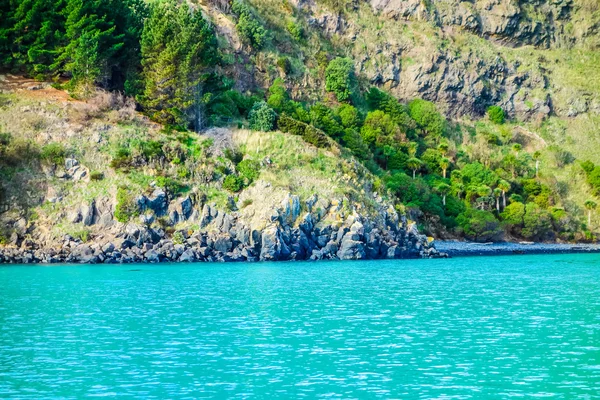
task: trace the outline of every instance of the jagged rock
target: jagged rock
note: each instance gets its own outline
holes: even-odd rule
[[[167,213],[168,205],[167,199],[167,195],[164,190],[158,188],[154,190],[154,191],[150,197],[146,198],[144,204],[146,208],[152,210],[158,217],[163,216]]]
[[[281,205],[282,209],[281,215],[282,223],[291,224],[299,217],[301,211],[300,200],[298,196],[289,194],[284,198]]]
[[[94,224],[94,217],[96,213],[96,211],[95,200],[93,200],[88,204],[86,204],[82,205],[81,210],[82,221],[85,227],[86,226],[90,226]]]
[[[191,250],[185,250],[181,255],[178,260],[181,262],[195,262],[196,260],[196,258],[194,252]]]
[[[75,167],[79,165],[79,163],[76,159],[70,158],[66,158],[65,161],[65,168],[68,170]]]

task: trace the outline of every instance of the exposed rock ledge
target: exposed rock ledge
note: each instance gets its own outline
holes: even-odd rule
[[[423,258],[446,257],[444,253],[438,252],[426,236],[419,234],[414,224],[410,224],[391,207],[383,205],[375,217],[362,216],[354,210],[349,211],[338,201],[319,201],[315,195],[303,206],[297,196],[288,194],[279,207],[267,211],[269,217],[262,221],[259,227],[255,227],[238,212],[222,212],[212,205],[204,204],[201,209],[193,210],[187,199],[178,202],[187,206],[176,218],[197,222],[200,229],[192,230],[181,229],[168,236],[163,228],[141,224],[117,224],[107,230],[106,239],[98,239],[91,243],[85,243],[67,235],[61,244],[42,246],[31,240],[24,240],[19,247],[0,248],[0,263],[92,263],[181,262],[317,260],[330,259],[349,260],[374,259]],[[167,206],[165,202],[156,207],[163,209]]]

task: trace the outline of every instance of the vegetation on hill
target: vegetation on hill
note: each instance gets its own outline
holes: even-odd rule
[[[439,37],[436,25],[415,21],[411,26],[392,23],[359,3],[353,10],[336,1],[316,2],[339,17],[355,13],[354,27],[365,34],[350,42],[334,27],[309,25],[306,13],[285,1],[258,2],[211,0],[208,5],[167,0],[147,2],[140,0],[82,1],[12,0],[1,6],[0,57],[3,68],[41,80],[52,80],[80,100],[95,96],[96,88],[123,93],[137,101],[135,107],[165,128],[150,134],[129,135],[105,148],[111,170],[99,172],[89,185],[117,185],[112,173],[147,182],[139,167],[162,170],[160,184],[175,194],[190,188],[191,182],[218,183],[217,187],[235,195],[252,185],[260,171],[260,160],[251,155],[242,161],[234,155],[207,159],[207,143],[200,142],[194,132],[212,126],[246,126],[254,131],[267,132],[278,130],[341,158],[340,166],[359,160],[362,178],[369,177],[372,189],[396,200],[397,208],[419,222],[426,232],[443,237],[456,235],[481,242],[509,237],[531,240],[593,240],[595,198],[600,192],[599,158],[588,155],[577,143],[562,143],[579,127],[586,131],[599,117],[582,112],[568,120],[550,111],[544,115],[550,88],[544,82],[546,60],[533,60],[536,56],[571,57],[578,51],[594,60],[588,46],[559,53],[552,49],[530,50],[500,48],[502,58],[516,60],[529,87],[513,94],[510,104],[499,98],[489,76],[478,93],[487,103],[462,117],[452,110],[462,109],[416,97],[398,99],[396,90],[383,80],[384,71],[369,79],[360,71],[380,69],[382,63],[372,51],[382,36],[395,44],[403,39],[413,46],[434,46],[461,59],[461,52],[488,62],[493,52],[488,42],[473,33],[461,32],[450,39]],[[40,149],[11,135],[11,127],[4,122],[0,142],[4,187],[15,164],[30,163],[59,164],[69,151],[50,142]],[[558,107],[571,107],[565,90],[589,90],[581,75],[589,72],[592,83],[598,80],[597,72],[571,59],[569,74],[556,81]],[[118,221],[130,220],[128,192],[118,188]],[[262,133],[266,143],[281,137],[270,133]],[[289,159],[291,165],[320,161]],[[515,107],[522,102],[530,110],[520,113]],[[381,33],[369,43],[369,34],[377,29]],[[413,61],[406,57],[400,63],[408,69]],[[552,80],[562,68],[553,66]],[[357,182],[349,183],[348,191],[356,190]],[[31,146],[26,153],[18,146]],[[261,71],[246,79],[254,69]]]

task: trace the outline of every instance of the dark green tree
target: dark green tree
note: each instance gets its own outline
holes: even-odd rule
[[[217,61],[216,42],[212,27],[203,17],[201,13],[190,10],[186,4],[178,5],[169,1],[159,1],[152,6],[142,34],[141,44],[144,88],[142,95],[138,96],[139,101],[147,113],[156,121],[167,124],[189,126],[195,129],[201,129],[205,123],[204,107],[206,102],[204,85]]]
[[[348,101],[353,94],[355,83],[354,68],[354,64],[352,60],[348,58],[342,58],[338,57],[331,61],[326,68],[326,90],[334,93],[339,101]]]

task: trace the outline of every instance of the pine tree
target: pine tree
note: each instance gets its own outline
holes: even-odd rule
[[[217,59],[216,48],[216,40],[210,24],[205,20],[200,12],[194,12],[185,5],[176,5],[172,2],[163,1],[156,3],[152,6],[142,34],[141,45],[144,87],[143,94],[137,98],[150,116],[157,121],[166,124],[191,126],[196,129],[201,128],[203,123],[203,108],[205,95],[203,85]]]
[[[72,76],[71,88],[75,90],[83,88],[85,89],[97,84],[107,88],[120,88],[124,84],[126,71],[130,70],[137,62],[135,55],[136,49],[140,48],[134,44],[138,40],[142,15],[138,15],[140,1],[120,0],[67,0],[65,11],[66,18],[65,25],[65,46],[60,49],[58,57],[52,67],[56,71],[60,72],[64,71]],[[96,50],[94,55],[90,50],[90,45]]]
[[[7,47],[9,58],[6,63],[12,68],[20,69],[37,76],[45,76],[49,71],[49,67],[55,58],[57,49],[60,45],[64,34],[64,18],[62,14],[65,7],[65,0],[22,0],[15,9],[10,27],[7,31]]]

